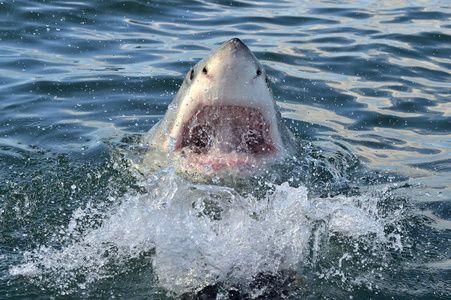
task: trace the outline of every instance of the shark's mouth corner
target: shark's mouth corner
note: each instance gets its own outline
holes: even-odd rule
[[[183,123],[178,137],[175,151],[180,152],[183,157],[187,158],[188,164],[204,167],[208,167],[215,171],[231,168],[252,167],[265,158],[274,156],[277,151],[272,135],[271,124],[265,117],[260,108],[234,105],[199,105],[189,119]]]

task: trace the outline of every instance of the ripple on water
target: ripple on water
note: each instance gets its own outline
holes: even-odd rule
[[[271,282],[278,293],[286,288],[274,278],[254,275],[263,270],[272,274],[286,264],[296,265],[306,284],[289,295],[301,297],[376,298],[428,297],[449,298],[450,200],[451,92],[451,7],[443,1],[422,2],[380,1],[361,4],[324,1],[59,1],[37,1],[17,0],[0,2],[0,235],[0,294],[13,297],[49,297],[63,293],[86,291],[86,295],[138,297],[162,296],[158,284],[180,293],[221,281],[230,287],[240,285],[254,296]],[[111,169],[118,161],[102,162],[116,155],[114,149],[137,147],[139,137],[161,118],[184,76],[191,66],[223,41],[236,36],[244,40],[265,66],[287,125],[312,149],[315,161],[302,160],[313,178],[297,189],[282,185],[264,202],[218,186],[196,186],[173,177],[140,183],[149,190],[161,191],[164,195],[146,194],[128,177],[129,167]],[[364,175],[348,171],[355,167],[345,156],[357,155],[371,170]],[[410,177],[404,186],[379,187],[370,184],[389,181],[402,174]],[[205,204],[206,194],[229,200],[212,207],[214,201]],[[344,189],[340,182],[353,179],[354,189]],[[185,209],[182,198],[188,195],[195,205]],[[215,208],[222,209],[223,219],[215,219]],[[335,165],[330,175],[317,171]],[[156,187],[159,180],[167,184],[166,189]]]

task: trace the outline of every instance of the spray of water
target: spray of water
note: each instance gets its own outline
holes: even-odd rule
[[[289,270],[297,272],[306,266],[315,265],[327,251],[323,241],[332,235],[338,235],[357,240],[370,234],[372,243],[396,243],[401,247],[400,241],[387,236],[384,229],[392,220],[380,216],[377,204],[380,199],[369,194],[351,197],[343,196],[320,198],[310,198],[305,187],[291,187],[286,183],[274,186],[264,197],[244,196],[229,187],[191,183],[169,171],[163,170],[139,183],[145,192],[125,194],[118,199],[109,199],[114,205],[103,206],[100,210],[99,205],[89,204],[74,211],[69,223],[62,233],[47,245],[25,253],[23,262],[9,269],[11,274],[26,276],[38,283],[55,288],[62,294],[88,288],[90,284],[114,276],[127,269],[131,260],[141,258],[140,263],[148,263],[159,286],[176,295],[198,291],[207,286],[218,284],[249,291],[256,278],[262,274],[276,275]],[[351,255],[343,253],[335,266],[325,273],[318,274],[319,278],[345,276],[340,268]]]

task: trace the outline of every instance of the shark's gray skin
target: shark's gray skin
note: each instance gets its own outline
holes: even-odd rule
[[[153,169],[157,166],[172,164],[178,172],[207,176],[218,175],[247,176],[260,172],[270,165],[284,159],[293,149],[292,135],[281,121],[281,116],[276,107],[266,74],[261,64],[245,44],[239,38],[233,38],[222,45],[208,56],[196,64],[186,75],[184,81],[163,119],[153,127],[145,139],[149,149],[142,163],[141,169]]]

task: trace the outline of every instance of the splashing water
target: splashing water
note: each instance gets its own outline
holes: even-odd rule
[[[332,198],[308,198],[307,187],[292,188],[286,183],[274,187],[274,191],[261,198],[241,195],[231,188],[212,185],[191,184],[166,169],[139,183],[148,193],[129,193],[117,199],[109,199],[118,203],[112,207],[90,204],[74,211],[70,221],[60,237],[52,241],[53,246],[41,246],[33,251],[26,252],[22,263],[9,269],[12,275],[21,275],[33,278],[38,284],[55,288],[63,295],[85,289],[92,283],[128,271],[130,261],[140,258],[140,264],[149,264],[160,286],[174,295],[200,291],[205,287],[220,284],[228,288],[237,288],[258,295],[257,291],[252,291],[253,283],[261,274],[276,276],[285,271],[302,272],[303,267],[315,265],[327,252],[327,248],[322,241],[335,234],[355,240],[371,235],[370,244],[389,244],[393,247],[401,247],[399,238],[393,239],[384,232],[384,228],[395,221],[391,218],[380,215],[377,205],[380,198],[369,193],[354,197],[339,196]],[[318,277],[346,276],[341,269],[342,264],[352,256],[343,252],[336,266]]]

